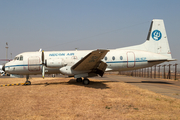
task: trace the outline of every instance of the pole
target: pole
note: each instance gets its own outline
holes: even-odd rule
[[[11,61],[12,59],[12,52],[11,54]]]
[[[167,65],[163,65],[164,69],[164,79],[166,79],[165,67]]]
[[[171,79],[171,67],[170,69],[171,64],[168,65],[169,67],[168,79]]]
[[[6,41],[6,48],[5,46],[6,50],[6,60],[9,60],[8,59],[8,43]],[[6,62],[7,62],[8,61],[6,61]]]
[[[177,80],[176,74],[177,72],[177,65],[179,64],[175,64],[172,66],[175,66],[175,80]]]
[[[152,65],[151,67],[151,79],[152,77]]]
[[[154,78],[156,78],[156,64],[154,67]]]
[[[160,77],[160,66],[162,65],[157,66],[159,67],[159,79]]]

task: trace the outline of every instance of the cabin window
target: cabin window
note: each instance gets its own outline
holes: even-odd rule
[[[115,57],[113,55],[112,60],[115,60]]]
[[[124,57],[120,56],[120,60],[123,60],[123,58]]]
[[[106,60],[104,61],[107,61],[107,57],[103,58]]]
[[[21,54],[20,59],[21,62],[23,60],[23,56]]]

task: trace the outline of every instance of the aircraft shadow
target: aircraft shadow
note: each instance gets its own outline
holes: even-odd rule
[[[159,81],[142,81],[140,82],[124,82],[127,83],[147,83],[160,84],[174,84],[172,83]]]
[[[30,84],[33,85],[46,85],[44,86],[53,85],[59,85],[57,84],[66,85],[76,85],[90,88],[101,89],[108,89],[111,87],[109,87],[104,83],[113,82],[118,82],[116,81],[90,81],[90,84],[89,85],[85,85],[81,82],[76,82],[76,80],[75,79],[71,79],[67,82],[52,82],[40,83]]]

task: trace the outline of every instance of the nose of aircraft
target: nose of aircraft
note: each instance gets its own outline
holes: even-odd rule
[[[3,65],[2,69],[5,73],[5,65]]]

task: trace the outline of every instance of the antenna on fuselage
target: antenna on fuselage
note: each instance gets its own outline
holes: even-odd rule
[[[40,47],[39,52],[42,52],[42,48],[41,49]]]

